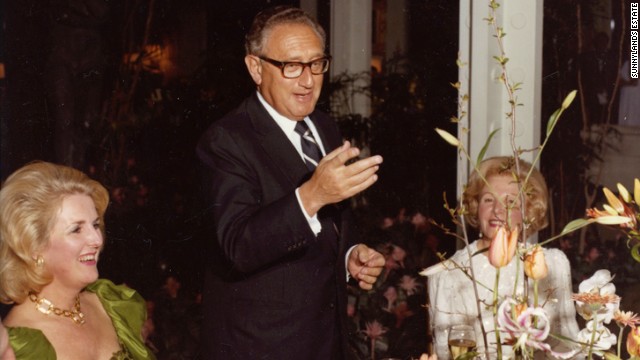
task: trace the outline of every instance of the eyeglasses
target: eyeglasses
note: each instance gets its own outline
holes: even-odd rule
[[[308,67],[313,75],[320,75],[326,72],[329,68],[331,56],[327,56],[308,62],[282,62],[267,57],[257,56],[262,60],[267,62],[281,69],[282,76],[289,79],[297,78],[301,76],[305,68]]]

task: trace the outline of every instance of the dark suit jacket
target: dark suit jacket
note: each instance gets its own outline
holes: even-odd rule
[[[295,195],[295,191],[310,175],[300,155],[254,94],[243,102],[235,111],[213,123],[200,140],[197,150],[200,159],[205,166],[207,201],[213,222],[215,234],[212,239],[203,297],[203,339],[205,359],[344,359],[346,346],[346,288],[345,255],[347,249],[354,244],[350,213],[344,204],[325,206],[318,215],[323,229],[316,237],[310,228]],[[316,126],[325,149],[329,152],[342,144],[337,125],[326,115],[316,110],[310,117]]]

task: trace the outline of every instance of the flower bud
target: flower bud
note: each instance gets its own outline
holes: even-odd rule
[[[534,280],[539,280],[545,278],[548,274],[548,268],[545,259],[544,252],[540,246],[535,246],[532,251],[525,255],[524,263],[524,267],[525,273],[528,277]]]
[[[634,199],[636,203],[636,204],[640,206],[640,179],[636,178],[634,182]]]
[[[631,330],[627,336],[627,340],[626,344],[629,355],[634,356],[640,356],[640,327],[634,327],[636,328],[631,328]]]
[[[575,98],[576,96],[577,90],[573,90],[567,95],[563,101],[562,106],[561,104],[562,109],[567,109],[571,104]]]
[[[597,218],[596,217],[596,222],[600,224],[607,225],[621,225],[626,224],[633,221],[632,220],[631,218],[626,216],[602,216]]]
[[[631,201],[631,197],[628,191],[621,183],[617,183],[617,185],[618,191],[623,200],[628,203]]]
[[[518,229],[517,227],[509,232],[503,227],[500,227],[496,233],[489,247],[488,254],[489,261],[491,265],[497,268],[503,267],[510,263],[515,254],[518,237]]]
[[[602,189],[604,193],[610,206],[619,214],[623,214],[624,212],[624,208],[621,201],[616,196],[616,195],[607,188],[606,187]]]
[[[613,216],[617,216],[618,214],[618,212],[609,205],[604,203],[603,208],[609,215]]]
[[[460,147],[460,142],[457,138],[446,131],[438,128],[435,128],[436,132],[446,141],[450,144],[456,147]]]

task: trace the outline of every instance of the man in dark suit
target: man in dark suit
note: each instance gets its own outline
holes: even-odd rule
[[[258,89],[235,110],[214,123],[203,136],[198,146],[198,154],[206,169],[208,200],[215,226],[215,242],[212,238],[203,298],[203,342],[205,359],[346,359],[346,291],[347,281],[358,282],[362,289],[371,289],[385,262],[381,254],[355,241],[355,231],[348,207],[343,201],[371,186],[377,179],[376,172],[382,162],[381,156],[372,156],[347,165],[349,160],[359,155],[359,150],[341,139],[337,126],[327,115],[314,109],[331,59],[325,53],[325,33],[317,23],[299,8],[275,7],[257,15],[246,38],[246,66]],[[320,161],[312,153],[314,148],[325,154]],[[302,125],[310,128],[302,136],[296,128]]]

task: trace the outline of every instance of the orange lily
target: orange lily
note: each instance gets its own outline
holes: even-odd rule
[[[636,328],[632,328],[627,337],[627,340],[626,345],[628,353],[632,356],[640,356],[640,327],[634,327]]]
[[[504,227],[500,227],[496,233],[489,247],[488,254],[489,261],[491,265],[497,268],[503,267],[510,263],[515,254],[518,237],[518,228],[509,231]]]

